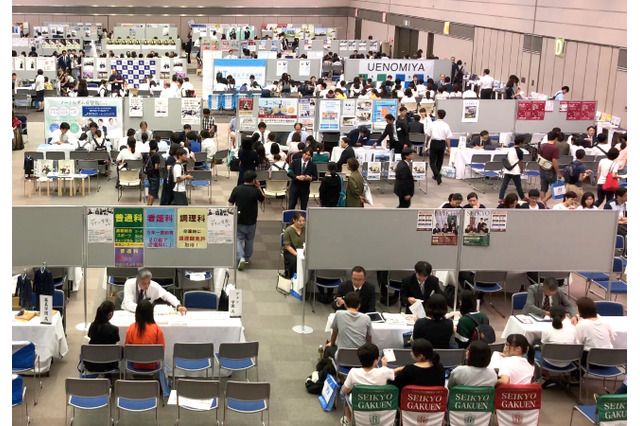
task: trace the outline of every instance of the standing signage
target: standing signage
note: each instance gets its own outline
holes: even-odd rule
[[[388,75],[392,75],[393,79],[398,78],[410,80],[414,74],[425,81],[429,78],[434,78],[434,60],[415,60],[393,59],[361,59],[357,62],[359,63],[358,74],[365,77],[363,79],[371,78],[373,82],[380,82],[385,81]]]
[[[52,324],[52,319],[53,314],[52,312],[53,296],[41,294],[40,296],[40,324]]]

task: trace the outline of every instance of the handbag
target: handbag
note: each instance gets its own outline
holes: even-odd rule
[[[277,281],[276,290],[280,293],[284,295],[289,295],[291,290],[293,286],[292,280],[286,277],[282,274],[278,274]]]
[[[616,162],[612,163],[608,173],[607,173],[604,184],[603,185],[603,190],[606,191],[615,191],[619,186],[619,182],[617,178],[613,177],[613,173],[612,171],[615,164],[615,163]]]
[[[538,155],[536,161],[543,170],[547,170],[548,171],[552,170],[553,166],[553,163],[540,155]]]
[[[564,181],[558,181],[556,182],[551,184],[551,189],[552,195],[554,199],[563,199],[565,194],[566,194],[566,189],[564,183]]]
[[[364,186],[363,195],[365,199],[365,202],[370,205],[373,205],[373,201],[372,192],[367,182],[368,181],[363,181]]]

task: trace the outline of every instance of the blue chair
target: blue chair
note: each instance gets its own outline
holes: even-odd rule
[[[595,306],[596,304],[598,314],[602,316],[624,316],[624,307],[621,303],[617,302],[605,301],[595,301]]]
[[[112,424],[110,401],[111,392],[109,379],[103,378],[88,379],[84,378],[66,378],[65,383],[65,390],[67,398],[65,406],[65,426],[67,423],[68,406],[72,407],[71,425],[75,416],[75,409],[93,410],[106,407],[106,422],[108,426]]]
[[[327,290],[333,290],[338,288],[342,282],[342,279],[339,277],[329,277],[315,276],[315,285],[320,288]],[[312,312],[315,312],[316,292],[314,292],[313,295]]]
[[[600,420],[604,420],[608,417],[615,419],[614,424],[627,424],[627,394],[605,394],[598,397],[596,405],[582,405],[574,406],[572,412],[570,423],[572,426],[573,416],[576,411],[586,417],[592,424],[596,425],[600,424]],[[613,411],[613,416],[611,407],[616,407]],[[605,412],[608,416],[605,417]]]
[[[25,409],[26,424],[29,425],[30,419],[28,413],[28,405],[26,399],[26,391],[27,387],[23,386],[23,381],[21,375],[13,375],[12,380],[12,407],[23,405]]]
[[[584,346],[581,344],[549,344],[542,344],[542,349],[535,352],[535,363],[539,368],[547,370],[551,374],[563,375],[568,374],[579,368]],[[579,386],[579,395],[581,395],[581,380]],[[580,403],[580,398],[577,399]]]
[[[117,380],[115,384],[115,395],[117,416],[115,424],[118,425],[120,418],[120,410],[139,413],[151,410],[155,410],[156,425],[158,421],[158,408],[160,397],[160,385],[158,381],[152,380]]]
[[[180,424],[180,419],[181,409],[186,409],[191,411],[208,412],[212,410],[216,410],[216,425],[218,422],[218,413],[219,399],[221,391],[219,381],[205,380],[177,379],[176,395],[177,417],[176,424]],[[195,400],[206,400],[211,399],[212,401],[208,409],[196,408],[190,406],[188,400]]]
[[[337,378],[341,384],[345,380],[351,368],[357,367],[361,367],[361,363],[357,355],[357,348],[338,348],[333,361],[334,367],[337,374]]]
[[[95,378],[100,374],[120,373],[120,362],[122,358],[123,349],[121,345],[115,344],[84,344],[81,346],[79,370],[81,378]],[[101,364],[105,365],[103,368],[97,367],[98,371],[94,371],[90,370]],[[91,367],[89,368],[86,363],[92,363]]]
[[[124,363],[123,377],[126,378],[127,372],[144,375],[163,375],[164,355],[164,346],[161,344],[148,345],[144,344],[139,345],[125,344],[123,357]],[[152,364],[156,362],[156,368],[146,369],[135,368],[134,363]]]
[[[267,412],[267,426],[269,423],[269,412],[270,384],[266,382],[248,382],[228,381],[226,385],[225,398],[225,404],[223,410],[223,425],[226,421],[226,414],[227,408],[232,411],[245,414],[261,413],[261,424],[265,425],[264,418],[264,413]]]
[[[219,347],[219,352],[215,354],[216,359],[219,365],[219,379],[221,376],[221,370],[224,369],[232,371],[240,371],[244,370],[248,381],[248,370],[254,366],[256,369],[256,380],[258,380],[258,360],[259,342],[255,341],[253,342],[221,343]]]
[[[99,192],[100,186],[98,180],[99,173],[98,160],[77,160],[77,173],[82,174],[89,176],[89,193],[91,186],[91,177],[96,177],[96,184],[97,188],[96,192]]]
[[[217,297],[215,293],[208,291],[203,291],[197,290],[195,291],[191,291],[185,292],[183,298],[184,302],[184,306],[189,309],[198,309],[217,310]]]
[[[593,348],[589,350],[586,361],[586,366],[580,365],[580,370],[585,373],[580,380],[587,380],[589,377],[602,378],[604,386],[606,379],[614,379],[614,384],[613,389],[617,388],[618,377],[626,375],[627,349],[605,349]]]
[[[611,293],[614,294],[616,299],[618,294],[627,294],[627,283],[621,280],[617,280],[611,277]],[[592,283],[601,288],[605,291],[604,299],[608,296],[609,286],[609,276],[605,274],[602,275],[606,275],[607,278],[602,280],[592,279],[588,281],[587,290],[588,292],[590,290],[590,286]],[[623,273],[624,269],[623,262],[621,257],[614,257],[613,261],[613,265],[612,272],[619,277]],[[592,293],[596,294],[595,292]]]
[[[506,293],[503,289],[506,281],[506,271],[478,271],[474,277],[474,283],[472,284],[465,280],[466,285],[471,285],[476,292],[485,293],[489,293],[490,298],[489,301],[490,306],[494,308],[504,319],[506,316],[493,305],[491,297],[492,293],[502,291],[504,294],[504,303],[507,307],[506,297]]]
[[[12,344],[12,374],[27,373],[34,373],[34,380],[38,382],[37,390],[34,397],[34,406],[37,405],[38,400],[42,387],[40,360],[39,355],[36,354],[35,350],[35,346],[32,342],[18,341],[14,341]]]
[[[214,377],[214,347],[213,343],[175,343],[173,349],[173,388],[175,389],[177,376],[176,375],[177,370],[182,370],[191,373],[204,371],[207,379],[209,378],[209,369],[211,369],[211,377]]]
[[[470,170],[471,175],[470,179],[475,178],[474,173],[478,175],[485,170],[485,164],[491,161],[492,156],[488,154],[473,154],[470,162],[466,165]],[[469,184],[471,184],[465,177],[464,181]],[[466,177],[466,170],[465,175]]]
[[[306,219],[306,211],[298,210],[284,210],[282,214],[282,221],[283,225],[282,229],[284,230],[288,226],[289,226],[293,218],[293,214],[296,212],[300,212]]]
[[[517,292],[519,293],[515,293],[512,295],[511,306],[511,315],[514,315],[515,310],[522,310],[524,307],[526,303],[527,296],[527,292]]]

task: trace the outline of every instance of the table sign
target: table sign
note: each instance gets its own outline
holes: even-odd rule
[[[231,289],[228,296],[229,298],[229,317],[242,317],[242,290],[238,289]]]
[[[44,295],[40,294],[40,324],[52,324],[52,319],[53,314],[52,312],[53,296],[49,295]]]

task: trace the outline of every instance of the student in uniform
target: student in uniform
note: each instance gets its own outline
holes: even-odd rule
[[[432,345],[427,339],[418,338],[413,341],[411,347],[411,356],[416,363],[400,367],[394,368],[395,379],[390,383],[398,387],[401,392],[404,387],[409,385],[424,386],[444,386],[445,382],[445,372],[443,367],[439,361],[439,355],[435,353]]]
[[[539,201],[540,197],[540,191],[534,188],[528,191],[528,201],[525,202],[517,208],[528,209],[546,209],[545,205]]]
[[[177,162],[172,169],[173,176],[175,184],[173,191],[173,198],[172,205],[188,205],[188,202],[186,194],[186,180],[193,180],[192,176],[186,173],[188,157],[187,151],[183,148],[178,148],[176,152]]]
[[[447,388],[451,389],[456,386],[494,386],[497,380],[497,376],[494,369],[488,367],[490,363],[492,354],[491,350],[488,344],[477,339],[470,344],[465,353],[466,361],[466,365],[459,366],[452,370],[447,384]]]
[[[534,372],[534,351],[524,335],[520,334],[512,334],[507,337],[504,348],[498,374],[499,378],[497,382],[498,386],[502,384],[530,384],[532,380]]]

